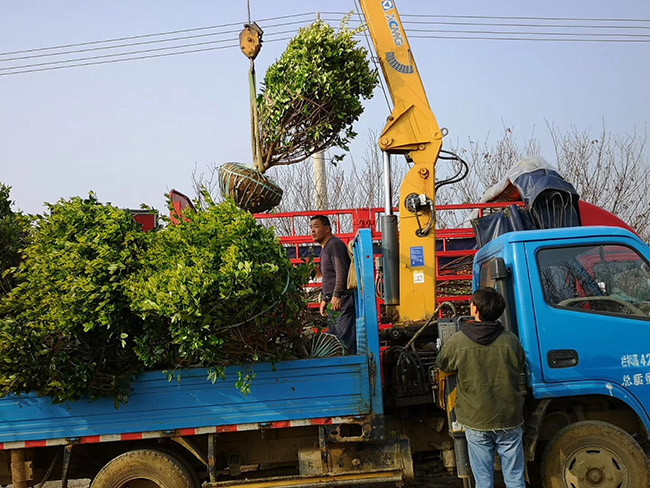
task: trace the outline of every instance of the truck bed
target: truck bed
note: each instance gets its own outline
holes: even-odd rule
[[[275,367],[267,363],[256,365],[250,394],[246,396],[235,388],[238,367],[227,368],[226,380],[208,381],[206,369],[180,370],[181,379],[169,381],[162,371],[145,372],[136,379],[128,403],[116,406],[111,398],[53,404],[50,397],[39,397],[33,394],[18,397],[12,395],[0,399],[0,443],[35,441],[62,438],[80,438],[155,431],[164,431],[254,423],[266,423],[329,417],[357,416],[369,413],[371,404],[368,359],[365,355],[312,359],[279,362]]]
[[[373,375],[380,369],[377,315],[377,306],[374,293],[374,277],[372,241],[369,229],[362,229],[354,242],[359,289],[356,295],[357,355],[256,364],[250,372],[245,365],[226,368],[226,380],[209,381],[207,368],[180,370],[180,380],[169,381],[163,371],[151,371],[139,375],[134,382],[128,403],[116,407],[112,398],[53,404],[51,398],[29,394],[20,396],[10,395],[0,399],[0,449],[68,444],[73,442],[86,443],[267,428],[276,428],[346,422],[345,418],[383,414],[381,385]],[[244,373],[254,373],[250,395],[242,394],[235,385],[240,370]]]

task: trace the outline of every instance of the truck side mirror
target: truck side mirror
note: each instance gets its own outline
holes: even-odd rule
[[[513,331],[514,328],[511,314],[512,308],[509,300],[507,284],[507,280],[509,276],[509,272],[502,257],[493,258],[489,263],[489,275],[494,279],[495,288],[504,298],[506,305],[504,312],[501,317],[501,321],[506,330]]]

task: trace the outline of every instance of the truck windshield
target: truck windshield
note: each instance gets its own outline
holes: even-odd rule
[[[641,318],[650,319],[650,268],[646,260],[631,248],[618,245],[596,245],[542,249],[538,252],[537,258],[545,301],[553,307],[578,309],[586,312],[634,316]]]

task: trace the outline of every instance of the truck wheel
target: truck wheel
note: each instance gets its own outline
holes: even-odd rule
[[[135,450],[123,454],[113,459],[102,468],[91,484],[91,488],[197,488],[192,476],[182,463],[169,454],[153,450]]]
[[[625,431],[609,423],[598,421],[583,421],[568,426],[559,431],[548,444],[542,460],[542,480],[544,488],[639,488],[648,486],[648,466],[644,452],[637,442]]]

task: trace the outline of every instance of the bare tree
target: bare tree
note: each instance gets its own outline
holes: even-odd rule
[[[365,152],[359,165],[352,155],[348,155],[351,163],[347,168],[342,164],[328,164],[326,168],[329,209],[384,207],[383,182],[383,156],[377,144],[377,133],[370,131]],[[314,209],[315,188],[310,164],[306,162],[291,166],[283,166],[274,168],[268,173],[284,190],[282,201],[275,211],[279,212],[302,211],[309,211]],[[305,223],[299,224],[282,219],[273,219],[269,222],[282,232],[306,232]],[[392,167],[392,180],[400,183],[407,169],[405,163],[400,160],[394,160]],[[351,231],[351,222],[339,221],[343,231]]]
[[[581,131],[574,128],[565,132],[547,123],[554,145],[556,161],[546,157],[576,189],[583,200],[608,210],[629,224],[646,240],[650,239],[650,223],[647,217],[650,210],[650,166],[646,152],[647,133],[618,136],[610,134],[604,127],[597,137],[592,137],[589,129]],[[518,142],[511,127],[504,127],[500,138],[495,144],[489,143],[489,135],[482,142],[470,139],[465,148],[458,144],[451,150],[468,162],[470,170],[467,178],[456,184],[443,187],[436,195],[437,205],[478,202],[486,189],[502,180],[508,170],[523,157],[541,153],[539,140],[532,138]],[[352,166],[345,170],[343,165],[327,164],[328,203],[331,209],[384,207],[383,184],[383,158],[377,144],[377,133],[369,132],[366,150],[359,165],[351,155]],[[312,211],[315,193],[311,166],[306,162],[291,166],[277,167],[268,174],[285,190],[282,201],[275,211]],[[193,173],[194,188],[205,186],[215,198],[219,199],[217,167],[213,166],[205,173]],[[443,228],[464,225],[470,213],[438,212],[437,226]],[[394,157],[392,168],[395,196],[399,191],[399,185],[409,168],[402,158]],[[453,164],[442,160],[436,164],[437,181],[444,179],[458,170]],[[290,232],[282,225],[290,225],[280,219],[274,219],[273,224],[283,232]]]
[[[442,188],[436,195],[436,205],[463,204],[469,204],[479,202],[486,189],[502,180],[506,173],[518,160],[527,155],[540,154],[539,142],[532,138],[524,142],[523,147],[517,142],[512,128],[504,127],[501,137],[493,146],[489,142],[489,133],[483,142],[470,139],[466,148],[457,144],[450,149],[469,164],[469,172],[466,178],[459,182]],[[461,212],[447,212],[443,211],[438,213],[437,220],[437,228],[450,228],[468,225],[468,219],[471,211]],[[437,167],[438,179],[444,179],[444,175],[451,170],[455,172],[455,165],[447,169],[440,160]]]
[[[550,163],[558,168],[559,173],[574,186],[582,199],[614,214],[630,225],[643,239],[650,240],[650,223],[647,216],[650,211],[650,194],[647,190],[650,183],[650,166],[646,153],[647,134],[613,135],[603,128],[595,138],[589,129],[580,131],[574,127],[564,132],[551,124],[547,124],[554,145],[555,161],[548,157]],[[513,129],[505,128],[500,140],[492,145],[486,140],[480,144],[470,139],[467,149],[461,147],[455,151],[469,163],[470,172],[467,178],[458,184],[445,188],[436,195],[437,204],[478,202],[486,189],[500,181],[508,170],[522,157],[541,154],[539,141],[533,138],[526,140],[522,144],[515,140]],[[443,215],[438,216],[438,227],[459,226],[466,215]]]
[[[444,189],[445,193],[438,194],[436,198],[439,203],[473,203],[479,201],[484,191],[488,188],[502,180],[506,173],[518,160],[527,155],[540,154],[539,143],[534,139],[528,139],[521,148],[514,137],[512,128],[504,128],[501,138],[493,146],[488,143],[489,134],[483,142],[470,139],[468,143],[468,148],[458,147],[451,149],[469,163],[469,173],[467,178],[459,183]]]
[[[383,155],[377,143],[378,137],[376,132],[370,130],[366,147],[361,166],[353,163],[351,171],[345,177],[354,207],[367,208],[384,207],[384,172]],[[399,189],[399,184],[404,178],[409,169],[403,157],[393,157],[391,163],[391,177],[395,186],[394,190],[395,196]]]
[[[605,209],[622,219],[647,241],[650,237],[650,224],[647,219],[650,208],[650,194],[648,190],[650,182],[650,164],[644,155],[647,142],[647,134],[613,135],[603,127],[598,137],[593,137],[588,130],[579,130],[574,127],[563,133],[549,123],[548,127],[554,143],[558,167],[567,180],[573,184],[583,200]]]
[[[197,165],[196,164],[191,176],[192,185],[195,197],[199,203],[199,206],[203,206],[203,201],[202,190],[206,190],[215,202],[219,202],[223,200],[223,197],[220,190],[218,176],[219,166],[213,163],[208,166],[207,171],[199,173]]]
[[[377,143],[377,134],[370,130],[367,147],[359,165],[350,154],[351,165],[347,170],[344,164],[327,164],[328,205],[331,209],[373,207],[383,206],[383,158]],[[309,161],[290,166],[278,166],[268,171],[267,175],[280,185],[284,192],[282,200],[273,212],[308,211],[313,209],[315,192],[312,169]],[[200,188],[206,188],[216,201],[222,200],[218,182],[218,166],[212,163],[205,172],[200,172],[195,168],[192,175],[192,182],[195,193],[200,196]],[[392,171],[393,181],[400,182],[403,178],[407,168],[402,161],[395,158]]]

